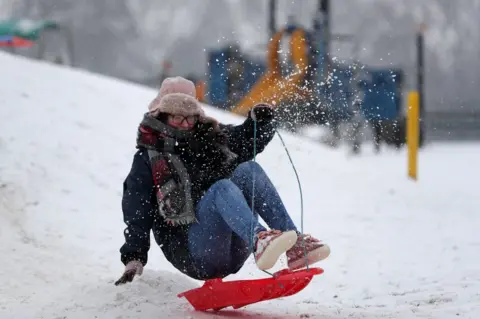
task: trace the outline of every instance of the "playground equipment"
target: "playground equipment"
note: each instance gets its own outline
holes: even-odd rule
[[[298,94],[308,94],[304,88],[305,77],[307,73],[309,57],[308,54],[308,42],[306,38],[305,30],[298,28],[286,28],[277,33],[269,44],[267,64],[267,70],[263,75],[251,89],[235,106],[232,111],[237,114],[246,115],[250,109],[252,105],[261,102],[266,102],[274,105],[281,102],[286,99],[293,98]],[[290,45],[291,59],[293,66],[293,72],[284,77],[282,75],[279,56],[280,46],[280,41],[284,34],[291,34]]]
[[[207,92],[205,96],[206,101],[210,104],[220,108],[230,109],[238,100],[238,98],[243,96],[248,93],[257,80],[262,76],[266,68],[263,61],[257,60],[241,52],[240,48],[234,46],[230,46],[209,52],[208,62],[209,74],[208,81],[206,82]]]
[[[245,53],[239,47],[228,47],[209,52],[205,101],[212,105],[229,110],[244,117],[256,103],[266,102],[275,106],[282,126],[293,131],[305,125],[322,125],[327,123],[333,135],[339,137],[339,125],[343,122],[351,122],[356,110],[360,110],[361,116],[369,123],[374,122],[382,126],[382,139],[389,144],[399,145],[405,142],[404,130],[405,120],[402,96],[404,78],[402,70],[394,67],[375,68],[362,64],[356,57],[360,47],[353,35],[331,35],[329,28],[329,0],[319,0],[319,12],[314,19],[313,28],[309,30],[290,20],[286,26],[277,31],[274,27],[275,23],[270,21],[272,36],[266,48],[266,62],[256,59]],[[330,53],[330,44],[334,41],[348,41],[354,44],[351,62],[339,60]],[[279,58],[282,51],[280,44],[286,37],[289,41],[289,52],[288,63],[291,69],[286,72],[282,68],[286,63]]]
[[[290,130],[303,125],[321,125],[329,122],[335,128],[339,123],[351,120],[353,103],[360,101],[360,108],[366,118],[387,121],[393,120],[401,114],[402,110],[401,92],[403,79],[402,70],[391,68],[386,69],[369,67],[361,64],[357,61],[349,64],[329,58],[328,64],[320,50],[315,49],[319,45],[314,39],[314,33],[298,26],[290,25],[277,32],[272,38],[268,45],[266,62],[255,60],[244,54],[238,48],[234,50],[227,48],[210,52],[209,59],[209,79],[207,85],[206,101],[215,106],[230,110],[234,113],[245,116],[253,105],[260,102],[266,102],[276,106],[280,117]],[[289,37],[291,72],[282,75],[279,53],[280,40],[285,37]],[[329,71],[324,78],[325,67]]]
[[[299,121],[291,116],[302,116],[306,118],[306,112],[314,109],[305,105],[310,104],[318,97],[315,93],[313,71],[316,65],[315,56],[311,51],[314,47],[311,35],[306,29],[293,25],[289,25],[276,33],[268,45],[267,62],[256,60],[241,52],[239,48],[224,48],[209,53],[209,74],[206,100],[212,105],[230,110],[235,113],[245,116],[253,105],[260,102],[269,102],[285,112],[279,115],[285,119],[284,123],[294,123]],[[281,61],[280,54],[280,42],[285,37],[289,37],[289,51],[291,55],[290,61]],[[323,112],[313,112],[311,115],[317,118],[317,122],[324,122],[319,119]],[[291,68],[286,73],[282,71],[285,64],[289,64]]]
[[[47,47],[46,44],[46,37],[51,34],[53,34],[64,42],[66,49],[66,57],[70,65],[73,65],[73,45],[72,38],[69,31],[54,21],[48,20],[35,20],[21,19],[19,20],[14,20],[0,21],[0,39],[4,38],[4,42],[12,43],[12,45],[8,45],[9,50],[14,53],[16,53],[18,47],[30,48],[27,50],[36,50],[33,55],[38,59],[44,59]],[[63,58],[60,62],[60,56],[57,56],[55,62],[60,63],[64,63]],[[20,45],[13,45],[15,40]]]

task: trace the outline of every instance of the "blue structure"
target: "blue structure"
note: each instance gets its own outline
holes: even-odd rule
[[[265,62],[255,60],[230,47],[209,52],[209,58],[208,56],[209,76],[207,83],[208,87],[207,99],[209,103],[214,106],[227,109],[234,105],[236,99],[230,96],[234,89],[240,97],[246,94],[264,73],[266,69]],[[240,74],[234,74],[240,70]],[[241,68],[238,70],[235,68]]]
[[[207,84],[208,88],[208,101],[211,105],[218,106],[222,106],[226,103],[228,96],[227,72],[226,73],[225,67],[228,57],[225,50],[217,50],[209,53],[208,65],[209,67],[209,76]]]
[[[366,120],[374,120],[391,121],[398,118],[402,109],[401,89],[402,81],[402,74],[400,70],[371,69],[367,71],[367,79],[362,80],[359,84],[361,89],[363,90],[364,96],[361,107],[361,110]]]
[[[326,87],[327,101],[329,101],[329,111],[331,114],[330,118],[339,121],[346,121],[350,119],[352,115],[352,107],[354,95],[355,84],[353,80],[354,75],[353,70],[349,65],[336,64],[332,67],[330,84]]]

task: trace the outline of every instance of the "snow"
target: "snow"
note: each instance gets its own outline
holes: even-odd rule
[[[480,221],[477,182],[479,174],[480,149],[477,144],[434,144],[421,151],[418,183],[406,178],[406,151],[388,151],[376,156],[367,146],[360,157],[350,157],[344,148],[335,150],[286,133],[282,133],[301,179],[305,207],[304,222],[305,231],[323,239],[331,245],[332,255],[319,265],[326,271],[296,296],[214,314],[195,312],[185,300],[177,298],[175,294],[202,284],[182,275],[164,260],[160,250],[153,242],[146,271],[131,284],[119,287],[112,285],[123,271],[118,250],[124,241],[121,202],[122,183],[130,167],[135,143],[137,125],[156,91],[94,74],[2,54],[0,80],[0,279],[0,318],[202,318],[225,317],[263,318],[478,318],[480,314]],[[258,160],[265,168],[278,188],[296,223],[301,224],[299,193],[296,179],[280,140],[276,137]],[[227,279],[265,277],[250,260],[240,273]],[[206,106],[207,113],[225,122],[238,123],[243,119]],[[274,271],[286,266],[283,258]]]

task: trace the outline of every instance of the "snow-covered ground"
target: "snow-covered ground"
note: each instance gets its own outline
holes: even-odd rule
[[[136,128],[155,92],[149,89],[86,73],[14,57],[1,53],[0,58],[0,261],[0,318],[208,318],[212,317],[269,318],[480,318],[480,198],[478,194],[480,147],[476,144],[432,144],[420,154],[419,181],[415,183],[406,178],[406,153],[390,151],[376,155],[367,150],[359,157],[349,157],[345,150],[333,150],[287,134],[283,134],[301,178],[305,207],[304,230],[326,240],[332,247],[331,257],[319,265],[326,271],[296,296],[214,314],[194,312],[186,300],[177,298],[175,294],[202,284],[178,273],[164,260],[159,248],[153,244],[145,274],[131,284],[117,287],[112,284],[123,272],[118,250],[124,241],[121,202],[122,182],[129,170],[135,148]],[[265,152],[258,157],[277,186],[296,222],[300,225],[300,203],[296,178],[279,139],[275,138]],[[264,277],[250,259],[245,268],[231,279]],[[206,112],[225,122],[239,123],[242,119],[208,107]],[[275,270],[286,266],[284,258]]]

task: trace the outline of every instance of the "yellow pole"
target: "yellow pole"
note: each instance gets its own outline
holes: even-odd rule
[[[417,160],[419,141],[419,94],[415,91],[411,91],[408,95],[407,123],[407,134],[408,156],[408,176],[412,179],[416,181],[417,179]]]

